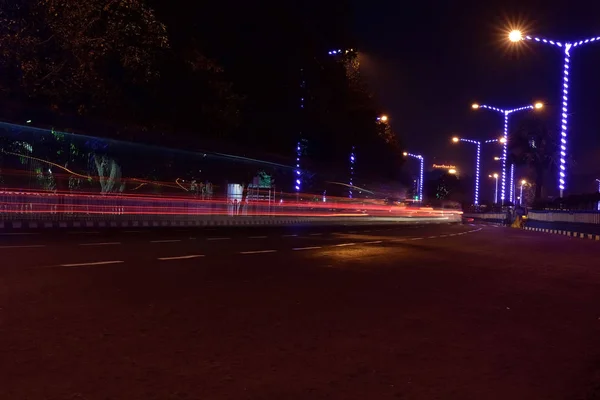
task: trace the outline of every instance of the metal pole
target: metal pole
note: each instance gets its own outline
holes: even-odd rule
[[[495,180],[495,195],[494,204],[497,204],[498,202],[498,178],[496,175]]]
[[[520,192],[520,200],[519,204],[522,205],[523,199],[523,183],[521,183]]]
[[[479,196],[480,174],[480,166],[481,146],[481,142],[477,142],[476,159],[476,166],[475,187],[475,195],[474,202],[475,206],[479,206]]]

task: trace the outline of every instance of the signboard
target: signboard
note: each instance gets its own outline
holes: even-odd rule
[[[448,170],[452,169],[456,170],[457,169],[456,166],[452,165],[440,164],[433,164],[433,169],[444,169]]]

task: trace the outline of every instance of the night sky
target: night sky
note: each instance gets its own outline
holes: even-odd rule
[[[482,110],[474,112],[469,106],[474,102],[505,108],[514,108],[540,100],[547,104],[544,113],[553,129],[558,127],[559,114],[557,108],[562,88],[562,52],[556,47],[530,44],[517,51],[504,40],[508,24],[523,26],[524,32],[562,41],[580,39],[600,35],[600,4],[592,2],[568,2],[569,10],[549,2],[539,2],[540,7],[523,5],[524,2],[491,1],[471,2],[448,1],[430,2],[355,2],[355,34],[359,41],[363,65],[382,104],[390,116],[394,127],[410,151],[424,154],[433,163],[454,163],[467,173],[473,173],[474,149],[467,145],[452,145],[449,140],[454,134],[473,139],[486,139],[499,136],[502,128],[502,115]],[[568,192],[593,192],[595,179],[600,177],[600,42],[577,49],[571,56],[570,135],[569,146],[576,164],[572,165]],[[500,153],[489,147],[484,150],[483,174],[499,169],[491,159]],[[553,172],[547,181],[550,196],[556,188],[556,176]],[[517,179],[526,175],[526,171],[517,171]],[[518,117],[513,117],[511,127],[518,125]]]

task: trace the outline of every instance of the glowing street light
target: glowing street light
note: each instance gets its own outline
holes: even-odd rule
[[[498,179],[499,175],[496,173],[492,174],[494,175],[489,175],[490,178],[495,178],[495,191],[494,200],[494,204],[497,204],[498,202]]]
[[[560,158],[558,174],[558,180],[560,192],[560,196],[562,199],[566,186],[566,159],[567,147],[568,115],[570,61],[571,56],[570,52],[576,48],[589,43],[600,41],[600,36],[574,42],[561,42],[527,35],[523,35],[520,31],[515,30],[509,33],[509,39],[514,43],[526,40],[551,45],[560,48],[564,53],[564,59],[562,83],[562,98],[561,121],[560,152]]]
[[[448,172],[448,174],[452,174],[453,175],[457,174],[457,170],[452,168],[453,169],[449,169]]]
[[[501,109],[496,107],[474,103],[472,106],[473,109],[478,109],[482,108],[504,114],[504,125],[503,136],[501,140],[503,144],[502,171],[501,200],[503,204],[506,196],[506,169],[507,151],[509,116],[513,113],[526,110],[539,110],[544,107],[542,103],[537,102],[533,105],[528,105],[512,109]],[[511,182],[510,197],[511,201],[513,197],[513,190]]]
[[[386,122],[388,121],[388,117],[387,115],[383,115],[379,117],[378,116],[377,120],[385,123]]]
[[[475,180],[474,201],[474,205],[477,206],[479,205],[479,197],[480,175],[481,147],[482,143],[486,144],[491,143],[496,143],[498,142],[503,143],[502,140],[504,138],[487,140],[483,142],[470,139],[466,139],[457,137],[453,137],[452,140],[453,143],[464,142],[474,144],[476,145],[476,159]]]
[[[423,203],[423,190],[424,168],[424,157],[421,155],[413,154],[408,152],[404,152],[403,155],[406,157],[411,157],[419,160],[420,162],[420,175],[418,189],[418,193],[419,201]]]
[[[522,205],[523,201],[523,188],[526,183],[527,183],[526,180],[522,180],[521,182],[520,191],[519,205]]]

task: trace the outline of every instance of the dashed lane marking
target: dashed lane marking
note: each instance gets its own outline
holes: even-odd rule
[[[67,264],[61,264],[58,266],[63,267],[72,267],[87,266],[91,266],[106,265],[124,263],[124,261],[102,261],[98,262],[81,263]]]
[[[121,245],[121,242],[104,242],[100,243],[87,243],[79,244],[79,246],[104,246],[117,245]]]
[[[335,247],[339,247],[352,246],[358,244],[356,243],[343,243],[341,244],[337,244],[333,246]]]
[[[299,235],[295,234],[291,234],[293,235],[282,235],[282,237],[296,237]]]
[[[363,242],[360,244],[379,244],[383,242],[380,240],[378,241],[373,241]]]
[[[14,249],[33,248],[42,248],[47,246],[45,245],[16,245],[12,246],[0,246],[0,249]]]
[[[315,249],[320,249],[323,247],[317,246],[311,246],[313,247],[308,247],[292,248],[293,251],[312,250]]]
[[[261,250],[257,251],[249,251],[239,252],[239,254],[247,255],[254,254],[261,254],[270,253],[274,253],[278,250]]]
[[[188,259],[192,259],[197,258],[204,257],[204,255],[187,255],[185,256],[165,257],[158,258],[158,260],[162,261],[181,260]]]

